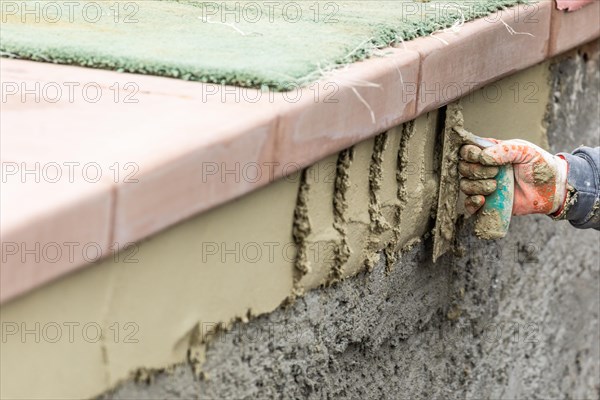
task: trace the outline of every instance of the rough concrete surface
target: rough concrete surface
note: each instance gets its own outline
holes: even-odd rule
[[[399,258],[391,269],[386,268],[384,256],[370,273],[363,273],[327,288],[310,291],[291,305],[243,324],[236,324],[231,331],[214,337],[207,350],[204,379],[196,379],[187,364],[155,375],[146,382],[128,382],[104,397],[119,399],[207,398],[216,399],[242,398],[461,399],[600,399],[600,233],[596,231],[575,231],[567,222],[555,222],[544,216],[528,216],[513,219],[508,238],[494,242],[483,242],[474,238],[470,220],[460,229],[458,254],[443,256],[436,265],[431,262],[431,241],[427,239]],[[598,93],[600,84],[598,43],[562,59],[552,67],[553,101],[548,114],[549,141],[554,151],[570,150],[582,143],[598,145],[600,120],[598,109]]]

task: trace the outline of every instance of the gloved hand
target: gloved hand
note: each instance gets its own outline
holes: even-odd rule
[[[474,215],[485,203],[485,196],[495,191],[497,184],[494,178],[498,173],[500,165],[513,164],[515,181],[514,203],[512,215],[541,214],[553,214],[562,209],[566,198],[568,164],[562,157],[553,155],[533,144],[523,140],[513,140],[501,141],[490,139],[498,144],[483,150],[473,145],[463,145],[460,151],[459,173],[465,178],[460,181],[460,189],[468,196],[465,202],[466,210]]]

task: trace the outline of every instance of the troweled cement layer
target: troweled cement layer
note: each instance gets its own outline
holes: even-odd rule
[[[3,306],[1,317],[4,335],[6,325],[18,324],[19,333],[3,336],[1,364],[2,398],[85,398],[100,394],[140,368],[158,369],[186,361],[188,349],[202,343],[219,324],[226,325],[237,319],[272,311],[292,293],[295,251],[292,238],[292,224],[299,179],[295,176],[283,180],[255,193],[181,224],[142,243],[133,251],[126,251],[93,267],[63,279]],[[22,337],[22,326],[35,332],[39,322],[37,342],[34,333]],[[69,323],[77,324],[73,328],[73,342],[69,337]],[[54,344],[57,325],[63,332]]]
[[[399,126],[361,143],[342,153],[337,157],[337,176],[333,184],[325,179],[315,180],[314,176],[323,175],[323,171],[329,171],[335,159],[331,157],[306,170],[300,188],[299,200],[296,211],[295,232],[300,256],[295,264],[301,277],[297,281],[298,292],[334,282],[338,279],[352,276],[366,268],[370,269],[379,259],[380,251],[385,249],[391,260],[396,251],[418,239],[429,229],[428,221],[437,197],[437,174],[435,168],[435,147],[438,125],[438,112],[432,112],[419,118],[415,121]],[[311,255],[320,258],[317,263],[310,259]]]
[[[398,245],[397,249],[409,245],[431,229],[428,222],[437,199],[438,192],[439,172],[438,161],[439,155],[436,154],[436,144],[439,138],[438,111],[433,111],[422,116],[407,126],[407,130],[404,136],[405,141],[402,145],[401,149],[399,178],[401,182],[400,193],[399,197],[403,203],[400,218]]]
[[[342,265],[338,266],[340,273],[339,277],[346,276],[352,276],[363,268],[366,256],[365,252],[371,219],[369,212],[370,198],[370,167],[375,139],[371,139],[354,146],[353,151],[354,154],[352,162],[348,167],[349,185],[347,189],[346,204],[343,215],[346,232],[346,238],[350,251],[350,255],[347,261]]]

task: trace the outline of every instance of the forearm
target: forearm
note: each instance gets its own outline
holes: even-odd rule
[[[555,217],[557,219],[567,219],[575,228],[586,229],[590,228],[600,230],[600,147],[593,148],[587,147],[581,147],[571,154],[565,153],[560,153],[559,156],[566,160],[569,166],[567,180],[567,187],[568,191],[566,200],[564,205]]]

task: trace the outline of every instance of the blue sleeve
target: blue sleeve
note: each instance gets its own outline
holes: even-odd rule
[[[586,229],[590,228],[600,230],[600,147],[593,148],[587,147],[580,147],[570,154],[566,153],[560,153],[559,155],[565,158],[569,165],[567,182],[568,192],[565,209],[561,216],[561,219],[567,219],[575,228]]]

